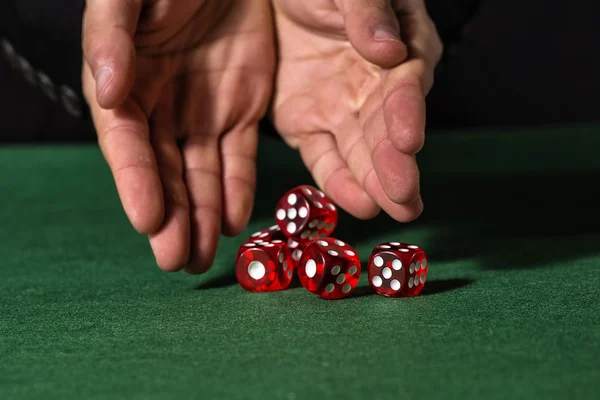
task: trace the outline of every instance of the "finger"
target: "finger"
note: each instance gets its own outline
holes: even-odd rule
[[[114,177],[118,193],[125,211],[134,228],[140,233],[149,234],[155,232],[161,225],[164,211],[162,185],[159,177],[155,155],[149,141],[148,123],[142,111],[133,101],[129,100],[119,107],[113,110],[102,109],[93,99],[94,86],[89,67],[84,66],[84,87],[86,98],[90,99],[90,108],[94,124],[96,129],[100,148]]]
[[[364,136],[364,133],[357,118],[353,116],[347,116],[344,120],[336,132],[335,137],[340,154],[343,160],[348,166],[354,177],[365,191],[364,180],[374,167],[371,158]]]
[[[384,122],[377,128],[382,130],[381,135],[386,134],[391,143],[400,151],[406,154],[416,154],[421,150],[424,144],[425,136],[426,112],[426,102],[425,97],[432,78],[426,77],[427,73],[426,68],[420,60],[415,60],[408,63],[397,71],[391,71],[387,77],[382,112],[383,121],[373,121],[376,123]]]
[[[408,55],[410,59],[419,59],[423,60],[431,67],[438,63],[441,58],[443,50],[443,44],[440,38],[435,24],[429,15],[421,0],[411,0],[412,4],[403,8],[403,12],[399,14],[400,16],[399,22],[402,27],[403,39],[408,48]]]
[[[424,143],[424,136],[426,116],[426,97],[433,85],[435,68],[440,59],[442,52],[442,45],[435,27],[424,10],[418,9],[412,13],[406,14],[401,21],[407,32],[407,40],[411,59],[401,66],[391,71],[386,77],[384,92],[384,117],[390,140],[400,150],[408,154],[414,154],[421,150]]]
[[[135,65],[135,49],[133,39],[141,9],[142,0],[87,0],[83,21],[83,51],[85,62],[89,65],[96,83],[96,99],[99,105],[104,108],[115,108],[126,99],[134,83]]]
[[[373,163],[374,169],[382,188],[389,199],[396,204],[412,204],[419,195],[420,191],[419,182],[419,171],[414,154],[408,154],[398,149],[390,139],[387,130],[383,115],[383,111],[380,107],[365,121],[363,126],[367,146],[370,152],[370,157]],[[373,195],[370,191],[369,194]]]
[[[214,138],[207,138],[203,136],[190,137],[183,147],[184,173],[190,204],[191,232],[191,240],[190,259],[185,269],[188,273],[197,274],[207,272],[213,264],[221,232],[222,210],[222,177],[221,172],[218,140]]]
[[[400,37],[400,26],[398,20],[389,0],[336,0],[338,7],[344,16],[346,32],[351,43],[358,53],[368,61],[381,67],[388,68],[395,67],[407,58],[407,49]]]
[[[159,267],[166,272],[173,272],[181,269],[188,263],[190,248],[190,211],[186,188],[183,178],[183,163],[180,151],[176,142],[171,110],[168,105],[163,104],[157,107],[157,112],[153,117],[151,122],[152,136],[152,144],[155,152],[164,195],[164,218],[160,229],[149,236],[149,241]]]
[[[256,187],[256,162],[258,139],[258,127],[254,125],[241,129],[237,129],[226,134],[221,141],[221,152],[223,173],[224,199],[223,232],[229,236],[235,236],[241,233],[247,225],[251,216],[254,202]]]
[[[315,134],[301,142],[299,149],[301,156],[305,164],[310,171],[317,185],[340,207],[355,217],[361,219],[369,219],[375,217],[381,211],[377,205],[359,184],[347,165],[341,157],[335,141],[332,135],[325,133]]]

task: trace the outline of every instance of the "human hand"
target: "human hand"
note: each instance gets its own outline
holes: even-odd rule
[[[258,122],[266,111],[271,92],[275,64],[271,8],[268,0],[239,1],[199,0],[182,1],[166,0],[88,0],[84,17],[83,36],[84,59],[82,76],[85,96],[90,107],[100,147],[113,175],[124,210],[136,231],[147,234],[159,267],[166,271],[186,270],[191,273],[204,273],[213,263],[220,234],[237,235],[247,224],[254,203]]]
[[[419,186],[419,172],[415,157],[424,144],[425,114],[425,98],[433,83],[433,74],[442,52],[442,44],[422,0],[314,0],[302,2],[294,0],[273,0],[279,51],[279,61],[272,112],[275,127],[290,146],[298,148],[303,161],[310,170],[317,185],[341,207],[356,217],[366,219],[376,216],[382,209],[396,220],[407,222],[415,219],[422,213],[423,207]]]

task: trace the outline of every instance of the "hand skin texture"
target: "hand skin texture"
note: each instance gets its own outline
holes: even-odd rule
[[[233,0],[88,0],[84,17],[83,36],[84,59],[82,76],[85,96],[91,109],[100,147],[113,175],[124,210],[136,231],[147,235],[159,267],[166,271],[206,272],[213,263],[220,235],[238,235],[247,225],[254,203],[258,122],[267,111],[272,89],[275,65],[275,51],[271,7],[268,0],[237,1]]]
[[[442,53],[442,44],[422,0],[312,0],[308,1],[286,0],[273,0],[278,48],[278,65],[273,102],[270,114],[276,128],[291,147],[297,148],[319,187],[341,207],[357,218],[370,219],[383,210],[397,221],[408,222],[417,218],[423,211],[416,155],[424,144],[425,114],[425,98],[433,83],[433,73]]]
[[[158,264],[165,271],[205,272],[213,263],[220,234],[235,236],[247,226],[254,203],[258,120],[266,113],[271,97],[271,117],[286,143],[297,149],[320,187],[345,210],[362,220],[375,217],[382,209],[398,221],[411,221],[422,213],[415,156],[424,143],[425,98],[433,82],[433,71],[441,54],[441,42],[421,0],[314,0],[305,1],[269,0],[189,0],[88,0],[84,17],[83,38],[84,59],[82,76],[85,96],[91,109],[101,149],[113,175],[124,210],[137,232],[147,234]],[[276,50],[279,60],[276,77]],[[275,33],[279,48],[275,49]]]

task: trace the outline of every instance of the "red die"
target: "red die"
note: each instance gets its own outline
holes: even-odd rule
[[[355,287],[360,278],[361,266],[359,257],[354,249],[340,240],[332,238],[324,238],[312,242],[305,248],[298,264],[298,274],[301,284],[310,292],[326,299],[338,299],[346,297]]]
[[[408,244],[404,244],[397,242],[380,243],[372,252],[369,260],[368,269],[368,277],[370,285],[378,294],[390,297],[407,297],[419,295],[426,281],[428,269],[428,263],[425,252],[416,245]]]
[[[292,253],[292,257],[293,261],[297,264],[299,261],[303,253],[304,247],[304,246],[290,238],[289,240],[288,238],[288,245]]]
[[[303,185],[291,190],[282,197],[276,207],[275,217],[278,225],[283,233],[301,244],[305,244],[317,238],[329,237],[336,227],[338,217],[337,207],[327,198],[323,192],[311,186]]]
[[[271,243],[278,243],[285,242],[289,239],[281,231],[278,225],[274,225],[270,227],[259,231],[254,233],[248,238],[244,244],[253,243],[257,245]],[[243,251],[250,246],[240,246],[236,258],[238,258]]]
[[[289,247],[283,240],[274,240],[270,242],[255,243],[249,242],[242,244],[238,253],[236,265],[236,277],[240,285],[245,289],[249,291],[258,292],[275,291],[284,289],[288,287],[292,280],[294,269],[294,265]]]
[[[258,231],[252,234],[247,241],[248,242],[260,243],[263,242],[269,242],[273,240],[287,240],[287,236],[284,235],[278,225],[274,225],[268,228]]]

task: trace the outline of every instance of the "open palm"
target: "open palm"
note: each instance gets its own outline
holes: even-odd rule
[[[85,59],[83,71],[84,90],[92,112],[100,146],[113,174],[119,195],[126,213],[137,231],[148,234],[158,265],[169,272],[185,268],[190,273],[204,273],[213,263],[220,234],[235,235],[245,228],[252,209],[255,189],[255,163],[258,121],[265,114],[270,96],[274,69],[274,50],[270,6],[267,0],[247,1],[194,0],[187,2],[165,0],[143,1],[89,0],[84,21],[84,43]]]
[[[272,115],[276,127],[286,142],[298,149],[317,184],[343,208],[355,216],[364,219],[375,216],[382,209],[398,221],[409,221],[419,216],[423,207],[419,191],[419,175],[415,155],[423,146],[425,121],[425,97],[433,83],[433,70],[441,55],[441,42],[421,0],[315,0],[308,2],[289,0],[274,0],[275,19],[279,48],[279,61]]]

